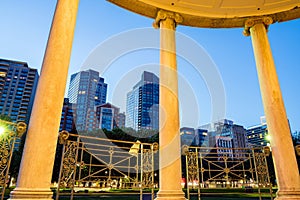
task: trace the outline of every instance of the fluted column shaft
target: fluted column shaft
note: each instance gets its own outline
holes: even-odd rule
[[[11,192],[11,199],[48,199],[52,198],[52,193],[50,189],[51,180],[55,154],[60,121],[67,78],[70,58],[79,0],[58,0],[55,12],[44,58],[32,112],[25,144],[17,185],[14,191]]]

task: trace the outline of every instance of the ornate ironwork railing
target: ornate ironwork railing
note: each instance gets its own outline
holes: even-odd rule
[[[72,200],[76,192],[89,191],[89,193],[103,191],[114,188],[119,189],[132,189],[140,191],[140,199],[142,199],[144,189],[150,189],[152,198],[154,200],[154,158],[158,149],[157,143],[152,144],[148,143],[122,141],[116,140],[112,140],[105,138],[71,134],[65,131],[62,131],[59,136],[60,143],[63,144],[63,151],[58,185],[56,199],[59,199],[59,195],[69,195]]]
[[[262,199],[262,195],[261,188],[267,188],[270,194],[270,198],[273,199],[272,190],[272,184],[271,184],[268,170],[268,166],[266,157],[269,156],[270,150],[268,147],[260,148],[247,148],[240,149],[196,147],[193,147],[183,146],[183,152],[186,158],[186,173],[187,195],[190,200],[190,193],[191,189],[197,189],[197,195],[199,200],[202,199],[200,193],[202,188],[251,188],[257,188],[260,200]]]
[[[5,190],[9,184],[9,170],[13,153],[16,139],[17,138],[21,137],[22,135],[26,130],[27,125],[23,122],[16,123],[5,121],[0,119],[0,172],[0,179],[1,195],[1,199],[4,200]]]

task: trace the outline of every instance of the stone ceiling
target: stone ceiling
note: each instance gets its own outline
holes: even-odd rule
[[[272,17],[274,22],[280,22],[295,19],[300,17],[300,0],[227,0],[108,0],[108,1],[131,11],[154,19],[158,10],[163,9],[179,13],[183,18],[183,22],[179,24],[189,26],[219,28],[243,27],[246,19],[257,16],[268,16]]]

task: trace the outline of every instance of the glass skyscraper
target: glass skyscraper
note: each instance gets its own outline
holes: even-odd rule
[[[39,76],[36,69],[29,68],[27,63],[23,62],[8,60],[0,59],[0,114],[6,115],[10,117],[13,122],[17,122],[22,121],[28,124],[29,122],[33,104]]]
[[[136,130],[146,129],[155,130],[159,130],[159,78],[154,74],[150,72],[144,71],[142,75],[140,80],[127,95],[126,110],[126,127],[130,127]]]
[[[91,130],[97,127],[97,121],[96,117],[95,106],[101,105],[106,103],[107,89],[107,85],[108,84],[104,83],[104,78],[99,76],[99,72],[92,70],[85,70],[87,71],[82,71],[71,75],[70,83],[69,87],[68,96],[70,103],[75,104],[75,119],[76,129],[79,131],[87,130]]]

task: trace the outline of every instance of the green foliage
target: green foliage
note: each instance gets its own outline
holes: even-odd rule
[[[12,120],[9,116],[2,114],[0,114],[0,119],[5,121],[12,122]]]
[[[95,129],[91,131],[83,131],[79,132],[79,135],[101,138],[109,138],[107,139],[126,141],[135,142],[138,140],[144,143],[151,143],[158,142],[159,140],[159,136],[158,131],[154,130],[142,129],[143,130],[135,131],[134,129],[130,128],[116,128],[111,131],[109,131],[105,129]]]

